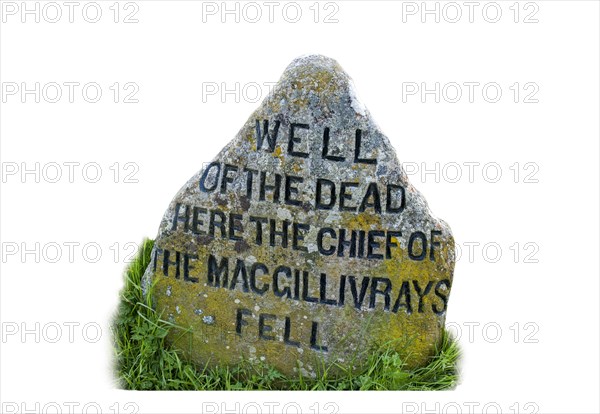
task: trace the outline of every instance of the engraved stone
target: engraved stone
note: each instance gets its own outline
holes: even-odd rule
[[[173,331],[167,339],[198,365],[234,365],[241,359],[263,361],[290,375],[315,376],[319,368],[335,363],[361,369],[369,350],[390,341],[413,368],[428,363],[442,334],[454,269],[454,241],[448,224],[432,216],[423,197],[409,182],[390,143],[357,98],[351,80],[334,59],[313,55],[297,58],[287,68],[278,83],[229,144],[214,159],[188,181],[175,196],[162,219],[149,266],[144,276],[144,290],[152,281],[156,309],[190,332]]]

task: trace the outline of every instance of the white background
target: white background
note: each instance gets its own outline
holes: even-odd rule
[[[96,6],[78,2],[70,23],[68,5],[57,3],[63,17],[54,24],[57,7],[38,2],[39,24],[34,13],[22,15],[23,6],[34,10],[36,2],[2,2],[0,41],[2,96],[0,128],[2,173],[1,208],[1,399],[5,412],[44,411],[101,407],[104,412],[184,413],[232,410],[256,412],[254,402],[269,413],[269,401],[293,413],[297,404],[306,412],[462,412],[599,413],[598,161],[599,153],[599,5],[596,1],[476,2],[470,22],[469,5],[438,3],[439,23],[434,14],[422,16],[422,3],[339,1],[326,4],[298,3],[303,15],[294,24],[295,9],[280,1],[270,23],[268,5],[258,1],[263,19],[251,24],[257,10],[239,2],[239,23],[234,14],[221,16],[222,2],[177,1],[97,2],[103,14],[94,24]],[[392,392],[293,392],[129,392],[116,389],[113,374],[109,324],[116,307],[127,257],[143,237],[154,237],[164,210],[178,189],[234,136],[256,105],[256,84],[266,93],[292,59],[305,53],[320,53],[337,59],[354,80],[360,97],[392,142],[413,183],[425,194],[433,212],[450,224],[463,254],[457,262],[447,322],[459,335],[463,354],[461,384],[454,391],[438,393]],[[229,90],[239,84],[239,96],[202,93],[223,83]],[[95,81],[103,96],[93,104],[94,93],[82,94],[82,86]],[[440,94],[407,94],[415,85],[434,90],[437,81]],[[65,82],[79,82],[71,103]],[[479,82],[471,103],[466,82]],[[23,87],[34,90],[39,82],[39,104],[34,93],[21,95]],[[495,89],[481,90],[490,83],[503,94],[494,104]],[[137,103],[124,103],[125,95],[134,90]],[[62,99],[53,104],[57,88],[61,84]],[[77,163],[70,183],[68,162]],[[459,84],[463,97],[452,104]],[[66,323],[74,323],[72,343]],[[93,184],[98,165],[103,176]],[[102,255],[93,263],[98,245]],[[463,16],[453,24],[458,9]],[[115,98],[115,81],[121,93]]]

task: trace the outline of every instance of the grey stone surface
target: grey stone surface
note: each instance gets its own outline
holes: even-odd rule
[[[160,224],[152,261],[145,274],[145,283],[155,282],[154,296],[157,309],[172,322],[189,329],[191,333],[170,335],[170,342],[199,364],[234,364],[242,358],[270,363],[285,373],[315,376],[320,366],[335,363],[361,369],[367,351],[390,340],[411,367],[426,364],[441,337],[453,275],[454,241],[449,226],[432,215],[423,196],[409,182],[387,137],[381,131],[355,93],[352,81],[335,60],[313,54],[293,60],[277,84],[237,134],[210,163],[191,178],[174,197]]]

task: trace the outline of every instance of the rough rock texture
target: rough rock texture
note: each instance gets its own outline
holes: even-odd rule
[[[323,366],[334,362],[360,369],[368,349],[391,341],[412,367],[425,364],[434,351],[443,328],[454,268],[454,242],[449,226],[431,215],[424,197],[409,183],[390,143],[355,96],[352,81],[335,60],[315,55],[299,57],[289,65],[275,88],[215,159],[190,179],[175,196],[161,221],[152,261],[144,276],[145,288],[155,282],[155,305],[164,318],[190,330],[186,333],[174,332],[168,340],[199,364],[234,364],[241,358],[264,361],[289,374],[315,375]]]

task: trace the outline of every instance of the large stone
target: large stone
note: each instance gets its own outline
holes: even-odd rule
[[[454,242],[449,226],[432,215],[423,196],[409,182],[387,137],[382,133],[356,95],[351,80],[335,60],[315,55],[297,58],[288,67],[275,87],[238,133],[214,159],[188,181],[174,197],[161,222],[151,262],[144,277],[145,290],[153,281],[155,306],[165,319],[190,330],[171,332],[168,340],[198,365],[236,364],[241,358],[267,362],[287,374],[313,376],[323,367],[333,363],[360,369],[369,350],[389,342],[406,358],[408,367],[424,365],[433,354],[442,334],[454,269]]]

